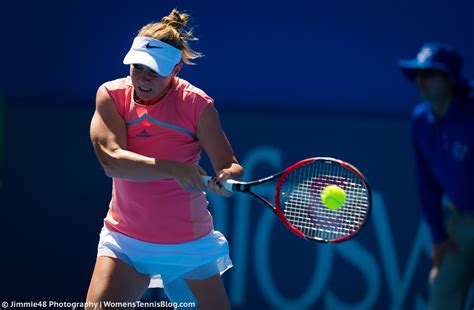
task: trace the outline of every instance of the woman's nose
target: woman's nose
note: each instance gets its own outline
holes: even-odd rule
[[[149,75],[147,72],[142,72],[144,71],[140,72],[139,79],[143,81],[150,81],[151,79],[150,73]]]

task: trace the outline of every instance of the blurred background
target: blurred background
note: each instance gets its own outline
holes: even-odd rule
[[[224,1],[28,1],[4,2],[0,20],[2,32],[1,53],[3,59],[0,86],[0,229],[2,240],[0,301],[59,301],[82,302],[85,298],[95,260],[98,237],[111,195],[111,180],[105,176],[95,156],[89,140],[89,125],[94,109],[96,88],[105,81],[127,76],[129,68],[121,62],[138,30],[146,23],[159,20],[175,7],[193,15],[195,34],[201,39],[192,46],[206,55],[196,66],[185,66],[180,75],[214,98],[225,130],[240,161],[246,169],[245,180],[266,176],[306,157],[325,156],[341,158],[360,168],[372,185],[374,192],[374,208],[371,220],[361,234],[349,242],[337,246],[308,243],[287,232],[268,210],[238,195],[230,199],[209,196],[216,227],[228,236],[234,267],[223,276],[233,309],[426,309],[427,279],[431,263],[429,233],[421,218],[416,186],[410,131],[410,113],[417,100],[416,87],[402,77],[396,59],[412,59],[425,41],[443,42],[454,46],[464,58],[464,75],[474,79],[474,4],[473,0],[321,1],[296,0]],[[146,292],[143,300],[158,300],[165,298],[161,290],[153,289]],[[206,157],[202,165],[212,173]],[[262,191],[271,197],[271,187]]]

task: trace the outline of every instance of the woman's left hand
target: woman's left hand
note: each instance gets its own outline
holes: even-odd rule
[[[233,193],[228,191],[224,188],[224,184],[227,179],[231,179],[233,178],[233,174],[228,169],[224,169],[220,171],[219,171],[216,176],[209,180],[206,185],[207,187],[207,191],[219,195],[227,197],[230,197]]]

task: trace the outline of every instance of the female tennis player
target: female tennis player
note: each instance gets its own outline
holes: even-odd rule
[[[107,176],[113,179],[112,197],[100,236],[97,259],[87,296],[88,304],[98,303],[105,308],[105,301],[123,302],[133,308],[132,302],[139,300],[148,287],[163,287],[167,295],[173,303],[192,302],[201,309],[229,309],[230,305],[220,275],[232,266],[227,241],[221,233],[214,230],[204,190],[225,196],[231,195],[221,186],[227,178],[241,179],[243,172],[223,131],[212,98],[177,75],[184,64],[203,55],[190,49],[188,41],[196,39],[189,30],[184,30],[190,16],[174,9],[169,15],[162,18],[161,22],[148,24],[140,30],[123,62],[130,66],[130,76],[105,83],[97,90],[96,109],[91,122],[90,135],[97,156]],[[206,150],[217,176],[205,184],[200,176],[208,174],[198,165],[201,149]]]

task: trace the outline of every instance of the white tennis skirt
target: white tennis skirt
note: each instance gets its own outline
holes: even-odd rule
[[[145,242],[132,238],[120,233],[108,230],[105,226],[101,230],[97,256],[106,256],[120,259],[135,268],[138,272],[142,273],[149,274],[151,279],[149,287],[160,287],[179,278],[194,279],[204,279],[219,273],[221,274],[233,266],[229,256],[229,249],[227,240],[222,233],[214,230],[199,239],[188,242],[177,244],[160,244]]]

